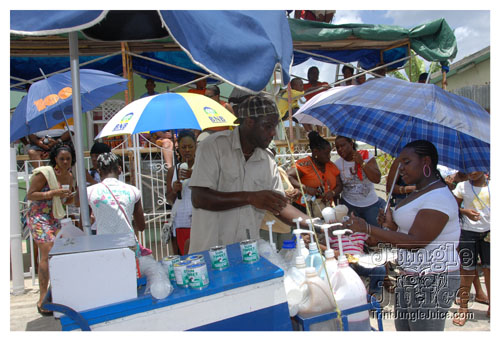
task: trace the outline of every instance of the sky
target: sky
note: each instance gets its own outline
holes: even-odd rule
[[[460,60],[490,45],[490,10],[337,10],[332,22],[334,24],[359,23],[393,25],[405,28],[413,28],[417,26],[440,18],[444,18],[450,27],[454,30],[457,42],[458,53],[452,63]],[[307,78],[307,69],[311,66],[315,65],[319,67],[320,71],[320,80],[329,82],[330,83],[334,81],[337,66],[310,60],[300,65],[292,68],[292,74],[302,77]],[[426,63],[427,67],[430,63]]]

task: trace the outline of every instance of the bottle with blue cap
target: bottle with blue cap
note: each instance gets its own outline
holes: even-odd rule
[[[281,256],[287,268],[288,268],[294,265],[296,254],[295,241],[293,240],[284,240],[283,243],[282,247],[278,254]]]

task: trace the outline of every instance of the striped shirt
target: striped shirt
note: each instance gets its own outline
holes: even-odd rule
[[[342,235],[342,242],[343,252],[348,254],[355,255],[364,254],[363,249],[365,241],[370,237],[366,233],[356,232],[350,235]],[[339,250],[338,239],[336,236],[334,239],[330,238],[330,242],[331,248],[335,250]]]

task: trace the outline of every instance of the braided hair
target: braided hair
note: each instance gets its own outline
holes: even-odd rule
[[[57,142],[51,149],[49,155],[49,164],[53,167],[57,166],[56,159],[56,158],[61,151],[68,151],[71,155],[72,159],[71,162],[71,166],[73,166],[76,162],[76,157],[74,148],[71,142]]]
[[[119,172],[120,163],[120,158],[115,154],[111,152],[109,153],[104,153],[99,155],[97,159],[98,168],[101,175],[112,173],[112,172],[115,173]]]

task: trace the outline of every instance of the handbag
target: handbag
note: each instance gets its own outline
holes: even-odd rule
[[[113,193],[107,185],[102,182],[100,184],[104,185],[108,190],[117,204],[124,216],[129,227],[133,233],[136,243],[138,246],[138,248],[136,248],[136,257],[139,256],[147,256],[152,254],[152,250],[142,246],[138,240],[136,234],[135,236],[134,230],[131,224],[125,211]]]

